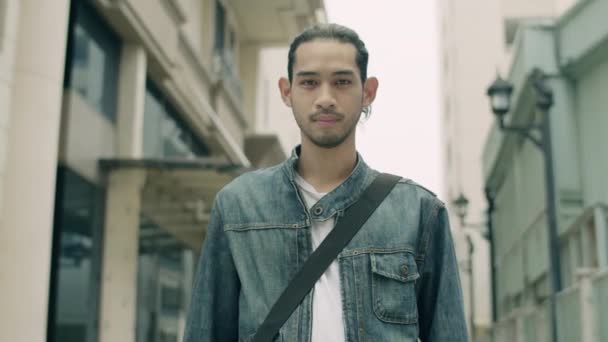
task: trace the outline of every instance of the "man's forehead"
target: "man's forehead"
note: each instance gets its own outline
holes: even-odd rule
[[[350,71],[354,73],[358,70],[356,63],[356,48],[352,44],[331,39],[317,39],[303,43],[295,50],[294,72],[300,69],[321,68],[331,68],[335,72],[339,71],[344,72]],[[310,72],[315,70],[306,70]]]

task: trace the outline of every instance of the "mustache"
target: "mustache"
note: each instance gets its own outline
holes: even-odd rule
[[[311,113],[311,119],[314,120],[318,120],[320,116],[326,115],[330,115],[334,116],[339,119],[340,119],[344,117],[344,115],[336,111],[329,109],[330,110],[325,109],[313,113],[312,115]]]

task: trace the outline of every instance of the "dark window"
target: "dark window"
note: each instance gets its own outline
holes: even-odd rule
[[[179,117],[176,111],[155,86],[149,81],[147,86],[145,99],[143,149],[144,156],[150,158],[175,157],[184,157],[205,156],[209,154],[207,147],[203,144]]]
[[[190,279],[195,270],[188,265],[187,259],[193,260],[195,254],[168,231],[143,214],[140,221],[139,245],[137,304],[137,342],[170,341],[177,341],[177,336],[180,328],[178,322],[186,313],[186,300],[190,298],[190,293],[185,293],[186,279]]]
[[[230,44],[229,48],[233,51],[235,49],[236,45],[236,37],[235,33],[233,29],[230,29],[229,35],[230,37]]]
[[[161,309],[163,314],[170,315],[177,315],[181,307],[182,307],[180,293],[181,295],[181,289],[179,288],[168,286],[161,286]]]
[[[48,342],[93,342],[97,340],[97,328],[101,250],[101,238],[103,227],[103,190],[87,181],[68,168],[60,167],[57,173],[57,183],[55,208],[52,263],[49,308]]]
[[[4,37],[6,30],[5,28],[6,24],[7,9],[8,3],[7,1],[0,0],[0,53],[3,49],[4,41]]]
[[[82,96],[86,102],[101,114],[115,122],[116,112],[118,73],[120,59],[121,43],[118,37],[99,16],[91,6],[84,1],[73,1],[70,16],[70,23],[68,37],[68,48],[66,54],[66,64],[64,84],[65,88],[73,90]]]
[[[223,52],[225,44],[225,38],[226,12],[224,7],[220,1],[216,0],[215,3],[215,36],[214,47],[215,51],[221,54]]]

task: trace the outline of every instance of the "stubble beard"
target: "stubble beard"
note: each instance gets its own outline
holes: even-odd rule
[[[350,124],[346,131],[326,134],[315,134],[313,126],[315,121],[309,121],[313,124],[307,125],[297,120],[296,121],[303,135],[316,146],[321,148],[328,149],[336,148],[344,143],[354,132],[361,115],[361,112]],[[340,116],[344,121],[345,116],[340,114]],[[304,120],[311,120],[310,116]],[[295,118],[299,117],[294,113]]]

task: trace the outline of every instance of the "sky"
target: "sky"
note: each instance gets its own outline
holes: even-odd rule
[[[380,84],[376,99],[372,106],[371,118],[359,125],[357,133],[357,146],[364,159],[371,167],[412,179],[438,194],[442,192],[440,121],[439,50],[438,42],[436,5],[435,1],[376,0],[325,0],[328,21],[348,26],[356,31],[365,43],[370,54],[368,75],[378,77]]]

